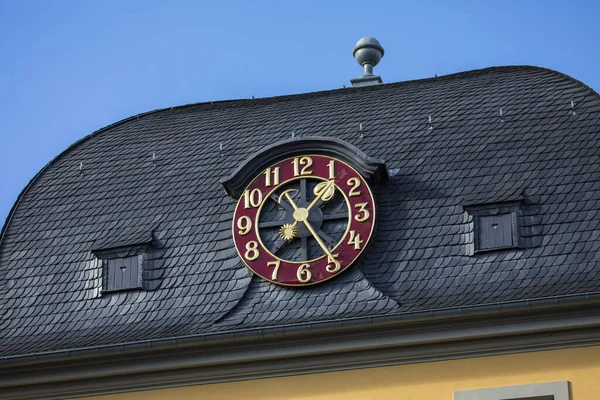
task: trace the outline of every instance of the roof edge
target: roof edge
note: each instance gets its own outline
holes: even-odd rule
[[[442,320],[372,326],[365,326],[361,329],[348,329],[339,324],[336,330],[311,332],[310,338],[300,334],[288,336],[282,331],[262,336],[251,342],[242,340],[213,343],[201,347],[175,346],[167,349],[141,348],[137,354],[120,354],[116,352],[92,358],[77,357],[53,363],[24,365],[13,369],[4,369],[0,377],[0,388],[10,389],[10,398],[63,398],[223,382],[396,365],[496,355],[600,345],[600,319],[598,302],[594,307],[564,308],[559,311],[551,309],[536,313],[501,313],[483,322],[479,315],[458,321]],[[271,340],[277,340],[278,346],[270,346]]]
[[[153,352],[184,347],[222,343],[235,343],[256,340],[262,341],[267,336],[276,336],[293,337],[297,335],[303,336],[307,330],[313,334],[335,330],[348,330],[429,321],[444,321],[484,316],[489,317],[523,314],[528,315],[538,311],[568,309],[585,309],[593,304],[600,304],[600,292],[599,292],[506,302],[414,312],[350,318],[341,320],[333,320],[310,322],[305,323],[214,332],[203,334],[149,340],[43,352],[31,353],[0,357],[0,369],[30,364],[38,364],[76,359],[132,354],[149,351]]]

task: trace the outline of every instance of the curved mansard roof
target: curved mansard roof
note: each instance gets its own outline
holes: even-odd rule
[[[588,87],[558,72],[532,67],[499,67],[422,80],[280,97],[197,104],[150,112],[106,127],[72,146],[41,171],[21,195],[3,229],[0,246],[0,356],[6,356],[263,327],[381,315],[395,315],[581,294],[600,291],[600,97]],[[375,191],[379,222],[371,244],[358,266],[321,285],[297,289],[276,286],[253,276],[239,259],[231,238],[231,220],[235,204],[218,181],[266,145],[290,138],[292,130],[297,137],[330,136],[347,141],[371,156],[385,160],[392,177]],[[102,266],[91,250],[153,240],[161,243],[156,251],[150,289],[101,295]],[[519,249],[475,253],[472,217],[464,210],[471,204],[519,202]]]

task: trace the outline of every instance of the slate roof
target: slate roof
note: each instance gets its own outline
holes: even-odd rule
[[[251,328],[380,315],[389,315],[589,293],[600,291],[600,96],[585,85],[555,71],[533,67],[498,67],[429,79],[271,98],[196,104],[151,112],[113,124],[74,144],[39,173],[21,195],[4,226],[0,246],[0,356],[7,356]],[[309,288],[278,287],[253,276],[237,256],[230,233],[235,201],[226,196],[219,181],[265,145],[290,138],[292,130],[297,137],[330,136],[347,141],[373,157],[385,160],[392,175],[388,183],[375,189],[379,221],[372,244],[361,261],[339,277]],[[162,245],[155,252],[154,290],[102,294],[102,268],[91,249],[139,243],[153,236]],[[519,200],[524,205],[520,213],[521,249],[475,253],[472,217],[464,210],[466,205]]]

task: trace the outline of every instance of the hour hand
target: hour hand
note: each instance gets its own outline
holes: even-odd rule
[[[298,207],[289,194],[289,192],[298,192],[298,190],[294,189],[290,189],[283,192],[278,196],[278,201],[277,199],[278,204],[279,204],[285,207],[284,202],[283,205],[281,201],[283,197],[286,197],[293,209],[297,211]]]
[[[284,209],[288,212],[291,213],[294,211],[293,207],[287,202],[286,201],[282,201],[283,199],[283,192],[281,195],[277,196],[276,194],[272,193],[270,196],[272,200],[278,204]]]
[[[289,194],[289,192],[299,192],[295,189],[291,189],[283,192],[279,195],[277,202],[285,208],[290,212],[292,212],[295,220],[292,224],[286,223],[281,226],[279,231],[279,235],[283,240],[289,241],[295,238],[297,233],[296,226],[300,220],[298,216],[300,211],[299,207],[298,207]],[[282,197],[286,197],[292,207],[291,210],[289,205],[281,202]]]

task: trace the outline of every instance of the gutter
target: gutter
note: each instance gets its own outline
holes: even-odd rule
[[[549,297],[537,299],[495,303],[465,307],[448,308],[388,315],[382,315],[315,322],[226,331],[161,339],[157,339],[99,346],[6,356],[0,358],[0,369],[26,365],[68,361],[99,357],[132,355],[143,352],[154,352],[198,346],[228,343],[242,344],[274,337],[291,338],[305,335],[307,331],[313,334],[321,334],[331,331],[348,331],[430,321],[477,317],[488,317],[519,314],[526,314],[530,312],[569,307],[586,306],[600,302],[600,291],[581,294]]]

